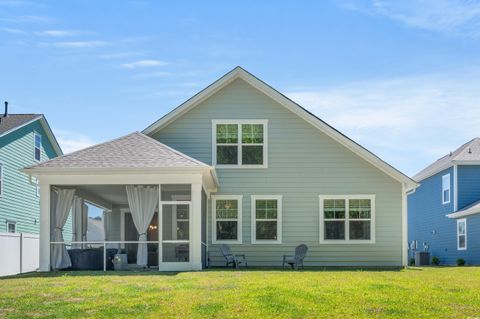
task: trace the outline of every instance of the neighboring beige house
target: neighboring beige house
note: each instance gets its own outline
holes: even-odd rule
[[[107,232],[102,247],[115,245],[126,250],[130,263],[167,270],[199,270],[206,266],[208,255],[212,266],[225,265],[219,245],[227,243],[235,254],[245,254],[250,266],[281,266],[282,254],[291,254],[296,246],[303,243],[309,246],[305,266],[401,266],[407,264],[407,236],[406,193],[417,186],[415,182],[373,154],[243,69],[237,67],[144,130],[27,168],[23,171],[39,178],[41,186],[41,271],[68,266],[64,240],[56,229],[61,229],[75,195],[105,210]]]

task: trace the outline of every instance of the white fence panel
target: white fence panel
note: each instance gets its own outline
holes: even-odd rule
[[[19,273],[35,271],[39,266],[39,235],[20,233],[0,233],[0,276],[14,275]]]
[[[23,243],[22,250],[22,266],[21,273],[36,271],[39,267],[39,235],[28,234],[24,233],[22,243]]]

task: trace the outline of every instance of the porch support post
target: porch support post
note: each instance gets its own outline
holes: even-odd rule
[[[202,187],[202,183],[192,183],[192,215],[193,231],[191,235],[190,244],[192,250],[191,254],[192,258],[191,262],[192,270],[202,270],[201,253],[202,248],[201,237],[201,229],[202,225],[201,220],[201,205]]]
[[[51,185],[45,181],[40,178],[39,180],[40,188],[40,220],[39,251],[40,255],[39,266],[39,271],[44,272],[50,271],[50,211],[51,189]]]

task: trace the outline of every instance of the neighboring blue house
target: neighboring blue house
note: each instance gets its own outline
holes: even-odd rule
[[[408,196],[408,204],[409,242],[417,241],[419,250],[423,250],[423,243],[427,243],[432,256],[438,257],[441,264],[455,264],[457,259],[461,258],[465,260],[467,264],[480,264],[480,138],[475,138],[451,153],[441,158],[423,170],[412,178],[421,184],[413,193]]]
[[[19,170],[23,167],[45,161],[61,155],[62,151],[51,130],[44,116],[40,114],[8,114],[6,102],[4,113],[0,115],[0,232],[20,232],[37,234],[39,230],[39,190],[37,181]]]

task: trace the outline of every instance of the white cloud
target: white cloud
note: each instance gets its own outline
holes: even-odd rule
[[[47,23],[51,23],[53,19],[47,16],[33,15],[24,15],[22,16],[8,17],[4,18],[0,18],[0,21],[3,21],[13,23],[38,23],[42,24]]]
[[[18,29],[10,28],[0,28],[0,32],[1,31],[12,34],[25,34],[26,32],[22,30]]]
[[[62,48],[90,48],[103,47],[109,45],[109,43],[104,41],[68,41],[64,42],[58,42],[48,43],[45,45],[51,45],[55,47]]]
[[[59,129],[55,129],[54,131],[57,139],[64,153],[67,154],[96,144],[96,142],[92,139],[86,135],[81,133],[65,130]]]
[[[459,0],[425,0],[421,1],[411,0],[394,1],[388,0],[371,0],[355,1],[347,0],[342,2],[343,7],[354,10],[373,15],[381,15],[402,23],[410,27],[419,28],[453,34],[476,37],[480,37],[480,2],[476,1]]]
[[[108,59],[108,60],[112,59],[127,58],[127,57],[142,56],[143,54],[144,53],[133,51],[129,51],[125,52],[119,52],[101,55],[100,58],[103,59]]]
[[[134,62],[122,64],[122,67],[130,69],[140,68],[155,67],[159,67],[167,65],[167,63],[163,61],[157,60],[140,60]]]
[[[400,78],[376,79],[334,87],[318,89],[291,91],[288,96],[333,126],[367,147],[388,161],[411,174],[417,171],[437,158],[446,154],[448,150],[452,150],[472,138],[480,135],[480,108],[477,103],[480,99],[480,71],[471,71],[459,70],[458,73],[420,75]]]
[[[43,30],[45,31],[40,31],[35,33],[35,34],[40,36],[57,37],[64,37],[77,35],[81,33],[80,31],[70,30]]]

